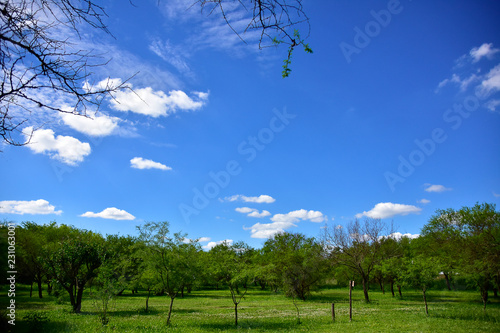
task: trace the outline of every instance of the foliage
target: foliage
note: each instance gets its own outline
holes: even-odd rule
[[[266,241],[263,247],[262,252],[266,262],[268,262],[269,267],[268,271],[274,271],[276,275],[271,275],[271,280],[274,283],[278,282],[285,294],[291,297],[297,297],[305,301],[312,290],[317,287],[323,278],[326,266],[323,257],[322,248],[320,244],[316,242],[314,238],[306,238],[304,235],[285,232],[277,234],[272,238]]]
[[[367,218],[362,222],[357,219],[350,223],[345,227],[339,225],[325,229],[324,244],[329,253],[329,259],[333,265],[341,265],[345,266],[350,270],[352,275],[357,275],[361,278],[366,302],[369,302],[368,288],[371,274],[374,269],[382,260],[387,259],[395,255],[396,247],[389,245],[394,243],[389,237],[383,237],[382,232],[388,228],[380,219]],[[389,235],[394,232],[390,229]]]
[[[45,268],[54,279],[68,292],[71,304],[74,312],[79,313],[81,309],[81,303],[84,290],[87,284],[92,279],[97,276],[97,271],[106,256],[104,244],[104,240],[100,235],[87,231],[81,231],[71,228],[68,235],[59,242],[49,244],[44,248],[43,255]]]

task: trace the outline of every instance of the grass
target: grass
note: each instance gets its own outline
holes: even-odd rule
[[[84,298],[81,314],[70,313],[71,306],[67,300],[62,304],[56,304],[56,298],[48,296],[44,290],[44,299],[37,298],[37,293],[29,298],[29,287],[20,285],[16,291],[16,323],[15,332],[130,332],[325,332],[490,332],[500,332],[500,300],[492,297],[484,313],[479,293],[474,291],[444,291],[432,290],[428,292],[429,316],[425,315],[421,293],[414,291],[403,291],[403,299],[374,290],[370,291],[371,303],[364,304],[362,290],[353,290],[353,321],[349,322],[347,288],[327,289],[314,293],[308,301],[298,301],[301,323],[297,323],[297,313],[291,299],[272,292],[255,289],[250,290],[238,307],[239,326],[234,327],[234,307],[228,290],[206,290],[196,291],[175,300],[170,326],[166,328],[166,318],[168,310],[169,300],[167,296],[152,296],[149,301],[150,311],[145,313],[145,293],[137,295],[126,294],[117,298],[111,305],[109,324],[104,327],[100,324],[97,313],[88,296]],[[331,321],[331,302],[335,302],[336,322]],[[5,295],[6,288],[2,285],[2,294]]]

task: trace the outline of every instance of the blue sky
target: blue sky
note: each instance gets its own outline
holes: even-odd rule
[[[356,218],[372,217],[395,223],[401,233],[417,234],[437,209],[458,208],[478,202],[500,203],[500,11],[498,1],[304,1],[304,10],[310,18],[311,30],[307,41],[315,53],[307,54],[298,49],[293,53],[290,78],[281,78],[282,62],[286,55],[286,47],[258,50],[256,33],[241,34],[247,43],[243,43],[217,15],[201,15],[198,6],[187,10],[191,1],[180,0],[160,2],[148,1],[132,4],[105,0],[108,26],[115,38],[98,31],[86,31],[77,42],[82,48],[94,50],[112,61],[95,71],[93,84],[122,82],[136,74],[128,83],[135,92],[125,90],[106,100],[93,120],[38,111],[24,128],[35,130],[31,144],[24,147],[1,146],[0,171],[3,176],[0,197],[0,218],[7,220],[64,223],[106,234],[136,234],[135,227],[147,221],[170,221],[172,231],[185,231],[190,238],[199,238],[206,249],[223,240],[244,241],[259,248],[268,237],[283,230],[318,236],[324,225],[344,224]],[[247,15],[241,8],[230,8],[236,30],[244,26]]]

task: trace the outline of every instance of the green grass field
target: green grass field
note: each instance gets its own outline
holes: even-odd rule
[[[35,332],[216,332],[239,332],[243,331],[260,332],[450,332],[500,332],[500,299],[492,298],[484,313],[479,293],[472,291],[440,291],[432,290],[428,292],[429,316],[425,315],[421,293],[414,291],[403,291],[403,299],[375,290],[370,291],[372,302],[368,304],[364,303],[362,291],[358,289],[353,291],[353,321],[349,323],[348,306],[348,288],[325,289],[314,293],[308,301],[296,301],[300,311],[301,325],[297,321],[297,312],[291,299],[270,291],[250,290],[239,306],[239,327],[234,327],[234,307],[228,290],[194,291],[190,294],[175,300],[170,326],[166,328],[166,317],[168,310],[169,298],[165,296],[152,296],[149,301],[150,311],[145,314],[145,294],[133,295],[128,292],[111,302],[109,325],[103,327],[100,322],[96,310],[88,296],[84,300],[81,314],[74,314],[70,312],[71,307],[68,301],[58,305],[54,297],[47,296],[44,290],[44,299],[38,299],[36,291],[30,299],[28,286],[18,286],[16,296],[17,307],[15,332],[29,332],[31,326]],[[35,312],[43,315],[48,320],[39,322],[26,319]],[[331,302],[335,303],[336,321],[332,323],[331,310]],[[3,286],[2,295],[6,294]]]

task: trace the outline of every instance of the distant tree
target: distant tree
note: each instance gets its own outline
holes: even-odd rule
[[[190,265],[189,256],[194,253],[192,247],[196,248],[196,244],[185,244],[186,235],[179,233],[172,235],[169,232],[169,222],[150,222],[138,227],[140,241],[145,244],[144,261],[149,272],[156,272],[157,280],[157,286],[161,288],[167,295],[170,299],[169,311],[167,318],[167,325],[169,325],[173,307],[174,300],[183,289],[196,278],[197,271],[194,265]],[[151,277],[147,276],[148,280]]]
[[[459,210],[450,209],[438,211],[423,228],[422,235],[439,245],[443,244],[443,251],[437,252],[441,259],[441,263],[445,262],[445,267],[456,267],[459,274],[469,280],[479,289],[485,310],[488,299],[488,292],[496,281],[498,290],[500,279],[500,214],[496,209],[495,204],[479,203],[471,207],[463,207]]]
[[[333,226],[325,230],[324,241],[324,246],[328,251],[331,262],[335,265],[342,265],[347,267],[354,272],[359,275],[362,281],[365,301],[369,303],[369,296],[368,292],[370,277],[374,269],[381,261],[394,255],[389,251],[384,251],[385,249],[389,250],[390,247],[384,248],[383,244],[390,241],[390,237],[383,237],[383,232],[388,227],[379,219],[367,218],[362,222],[357,219],[349,223],[346,228],[342,226]],[[394,230],[389,230],[387,234],[392,234]]]
[[[265,242],[262,250],[268,261],[269,271],[274,270],[280,282],[280,286],[285,293],[289,296],[301,299],[306,300],[312,290],[317,287],[323,278],[326,268],[321,245],[313,238],[307,238],[303,234],[283,232],[276,234]]]
[[[242,242],[238,242],[232,245],[226,242],[217,245],[210,250],[209,257],[212,263],[211,272],[216,281],[228,287],[230,292],[232,301],[234,305],[235,319],[235,326],[238,326],[238,306],[246,294],[248,285],[252,280],[253,275],[249,252],[251,249],[248,245]]]
[[[89,282],[97,276],[97,271],[102,264],[106,255],[104,240],[101,235],[88,231],[69,228],[70,233],[59,242],[50,243],[44,247],[42,255],[44,259],[44,266],[47,271],[59,284],[63,288],[68,292],[73,310],[76,314],[81,311],[81,307],[83,292]]]
[[[30,297],[34,281],[38,287],[38,297],[43,299],[42,290],[42,283],[46,275],[46,271],[43,264],[43,260],[41,256],[43,247],[47,242],[45,232],[46,226],[39,225],[33,222],[23,222],[21,226],[17,228],[16,239],[18,245],[17,250],[18,268],[29,282],[31,284]]]
[[[428,316],[428,306],[426,293],[437,278],[439,271],[438,267],[433,259],[421,254],[417,254],[413,256],[404,258],[405,269],[402,277],[405,284],[418,288],[422,291],[423,298],[425,306],[425,312]]]
[[[269,271],[274,270],[280,282],[280,288],[284,291],[287,296],[291,297],[294,305],[297,311],[297,320],[300,325],[300,312],[295,299],[307,300],[311,292],[323,279],[327,266],[324,259],[322,246],[313,238],[306,238],[303,234],[283,232],[276,234],[265,242],[262,250],[266,258],[269,258]]]

